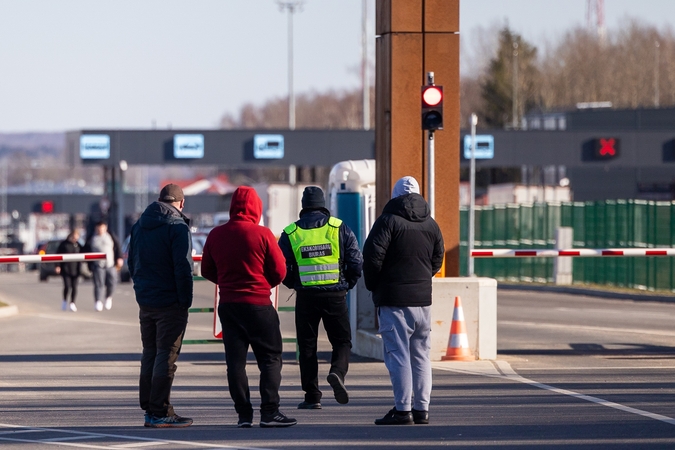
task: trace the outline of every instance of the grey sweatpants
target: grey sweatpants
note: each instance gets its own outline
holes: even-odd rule
[[[430,354],[431,307],[395,307],[383,306],[378,308],[379,331],[382,337],[384,349],[384,361],[389,372],[394,394],[395,406],[398,411],[410,411],[412,406],[415,410],[428,411],[432,386],[432,378]]]

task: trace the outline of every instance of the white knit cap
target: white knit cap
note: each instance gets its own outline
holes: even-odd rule
[[[397,181],[393,189],[392,194],[392,199],[403,195],[414,193],[419,194],[420,192],[419,184],[415,178],[411,176],[404,176]]]

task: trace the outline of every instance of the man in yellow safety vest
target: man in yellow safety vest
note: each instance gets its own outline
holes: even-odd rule
[[[303,193],[300,219],[286,227],[279,240],[279,245],[286,259],[287,275],[282,284],[296,291],[295,318],[302,388],[305,393],[304,401],[298,405],[298,409],[321,409],[321,392],[318,381],[317,341],[319,323],[322,321],[332,348],[331,364],[327,380],[333,390],[335,398],[339,404],[348,404],[349,398],[344,381],[348,369],[351,346],[351,331],[346,300],[347,291],[355,286],[361,274],[363,260],[356,237],[349,227],[339,219],[331,216],[325,205],[324,192],[317,186],[308,186]]]

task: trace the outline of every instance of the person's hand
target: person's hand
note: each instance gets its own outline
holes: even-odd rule
[[[122,268],[123,263],[123,259],[122,258],[118,258],[116,261],[116,265],[115,266],[118,270]]]
[[[60,274],[61,270],[62,269],[58,266],[56,266],[55,271],[56,274]]]

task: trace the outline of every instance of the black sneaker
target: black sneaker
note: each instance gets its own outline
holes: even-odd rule
[[[413,425],[413,417],[411,411],[403,412],[397,411],[396,408],[392,408],[383,418],[374,420],[376,425]]]
[[[240,428],[252,428],[253,416],[252,414],[240,414],[237,426]]]
[[[187,427],[193,424],[193,419],[189,418],[182,417],[174,414],[174,415],[163,417],[150,416],[150,422],[146,426],[154,428],[172,428]]]
[[[415,410],[414,407],[411,412],[412,412],[412,414],[413,420],[415,424],[429,424],[429,416],[428,411],[419,410]]]
[[[345,387],[343,382],[340,378],[336,373],[328,373],[327,380],[333,390],[336,401],[340,404],[346,404],[349,402],[349,398],[348,393]]]
[[[297,424],[296,419],[288,417],[280,411],[276,411],[275,413],[267,415],[262,415],[260,423],[260,427],[289,427]]]
[[[297,409],[322,409],[322,406],[320,402],[316,402],[312,403],[311,402],[303,401],[298,405]]]

